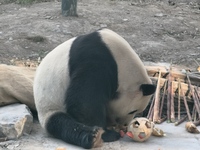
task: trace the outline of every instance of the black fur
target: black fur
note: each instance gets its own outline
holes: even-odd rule
[[[156,86],[151,84],[143,84],[140,86],[140,90],[143,92],[143,96],[146,96],[150,95],[154,93],[156,89]]]
[[[76,121],[68,115],[64,113],[57,113],[53,115],[52,115],[48,122],[47,127],[47,129],[51,135],[52,134],[55,137],[69,143],[89,149],[90,148],[92,148],[93,144],[93,139],[98,130],[98,128],[96,127],[89,127],[77,122],[78,121]]]
[[[109,50],[102,41],[100,36],[98,32],[93,32],[93,33],[76,38],[71,47],[69,61],[70,83],[66,95],[66,99],[65,101],[67,114],[61,113],[53,115],[49,120],[47,125],[47,129],[50,134],[67,142],[86,148],[92,148],[93,137],[95,133],[94,126],[102,127],[104,130],[106,127],[106,105],[109,100],[113,99],[117,95],[116,91],[118,86],[118,78],[117,65],[114,59]],[[102,136],[103,142],[108,142],[117,140],[120,138],[120,134],[114,131],[106,130]]]

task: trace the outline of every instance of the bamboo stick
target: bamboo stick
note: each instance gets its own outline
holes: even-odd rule
[[[162,112],[164,104],[165,97],[166,93],[167,84],[167,80],[164,84],[164,89],[161,101],[160,109],[159,114],[159,118],[162,118]]]
[[[166,67],[160,66],[145,66],[145,68],[146,68],[149,75],[149,76],[153,76],[157,71],[159,69],[161,70],[162,74],[161,76],[167,76],[165,75],[169,73],[166,69]],[[174,78],[179,78],[181,82],[184,82],[186,77],[185,74],[186,73],[183,73],[179,70],[175,69],[174,71],[173,69],[173,74],[172,74]],[[200,74],[189,74],[189,76],[191,80],[192,85],[199,85],[200,81]]]
[[[149,121],[153,121],[153,115],[154,113],[153,108],[150,114]]]
[[[200,100],[200,93],[198,92],[198,88],[196,87],[194,87],[195,92],[199,100]]]
[[[187,101],[185,97],[185,95],[182,90],[181,85],[180,83],[180,88],[181,92],[184,102],[184,103],[186,110],[189,121],[192,121],[191,114],[190,116],[190,111],[188,106]]]
[[[199,99],[198,101],[194,91],[193,92],[193,88],[191,84],[190,79],[187,73],[186,74],[188,80],[188,84],[190,88],[190,91],[192,95],[196,109],[196,110],[198,114],[199,117],[200,115],[200,108]]]
[[[167,121],[168,123],[171,122],[171,64],[170,67],[168,78],[168,87],[167,102]]]
[[[155,109],[153,109],[155,101],[155,95],[151,98],[153,98],[152,102],[152,106],[149,116],[149,120],[152,121],[153,121],[153,117],[154,111],[153,110]]]
[[[154,97],[153,95],[151,103],[147,117],[149,120],[151,115],[151,114],[153,110],[154,102]]]
[[[173,89],[173,82],[171,82],[171,116],[170,114],[171,122],[174,123],[175,121],[175,117],[174,106],[174,102]]]
[[[180,120],[180,111],[181,107],[180,96],[180,79],[178,77],[178,120]]]
[[[176,122],[175,121],[175,126],[177,126],[185,121],[188,116],[187,115],[185,116],[181,119]]]
[[[160,124],[164,122],[165,120],[166,122],[167,117],[165,117],[163,118],[158,120],[157,123]]]
[[[189,87],[188,84],[181,82],[182,86],[182,87],[183,92],[187,93],[185,92],[189,91]],[[177,91],[178,87],[178,82],[176,81],[172,81],[174,86],[173,87],[173,93],[175,93]],[[163,87],[165,82],[167,81],[168,83],[168,79],[161,78],[160,82],[160,86]],[[189,101],[193,102],[192,96],[191,93],[188,93],[187,97],[187,101]],[[153,81],[154,83],[156,81],[157,83],[157,78],[152,78],[151,76],[151,78]],[[200,88],[196,90],[199,92],[200,94]],[[178,94],[177,96],[175,95],[174,95],[175,98],[178,98]],[[198,86],[192,85],[193,87],[197,87]]]
[[[156,91],[155,96],[154,107],[153,112],[154,110],[153,117],[153,122],[156,123],[157,123],[160,118],[159,117],[159,113],[160,99],[160,85],[161,71],[159,71],[159,76],[158,77]]]
[[[195,123],[196,120],[196,115],[197,111],[196,113],[196,108],[194,104],[192,114],[192,118]]]
[[[196,121],[192,123],[197,126],[200,125],[200,120]]]

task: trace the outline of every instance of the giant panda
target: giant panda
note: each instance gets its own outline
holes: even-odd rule
[[[108,127],[114,126],[127,125],[133,118],[136,114],[144,110],[148,103],[151,95],[155,92],[155,87],[148,76],[144,66],[141,60],[131,47],[126,40],[113,31],[105,28],[104,28],[91,33],[72,38],[58,46],[45,57],[37,69],[34,81],[34,97],[39,120],[42,127],[50,134],[55,137],[64,141],[87,149],[101,146],[103,142],[110,142],[118,140],[120,137],[120,133]]]

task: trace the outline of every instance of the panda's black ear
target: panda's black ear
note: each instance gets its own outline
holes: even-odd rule
[[[156,86],[152,84],[143,84],[140,86],[140,90],[143,92],[143,96],[147,96],[153,94],[155,92],[156,88]]]

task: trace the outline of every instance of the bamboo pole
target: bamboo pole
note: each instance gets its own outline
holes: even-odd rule
[[[150,76],[152,76],[153,78],[153,76],[157,71],[159,69],[161,70],[162,74],[161,76],[165,77],[169,72],[170,71],[166,70],[166,67],[162,66],[145,66],[145,68],[146,68],[149,75]],[[184,82],[186,77],[185,74],[186,73],[184,73],[179,70],[175,69],[172,74],[174,78],[179,78],[181,82]],[[191,84],[194,85],[199,85],[200,83],[200,73],[198,74],[191,73],[193,74],[189,74],[189,76],[191,80]]]
[[[175,122],[175,118],[174,105],[174,98],[173,93],[174,95],[173,90],[173,82],[171,82],[171,116],[170,114],[171,122],[174,123]]]
[[[167,121],[168,123],[171,122],[171,82],[172,84],[171,79],[171,69],[172,69],[170,64],[170,68],[168,78],[168,87],[167,102]]]
[[[200,100],[200,92],[198,92],[198,88],[196,87],[194,87],[194,89],[198,99]]]
[[[183,97],[184,103],[186,110],[189,121],[192,121],[192,117],[191,117],[189,108],[187,102],[186,97],[185,99],[185,95],[182,90],[181,84],[180,83],[180,88],[182,96]]]
[[[185,121],[188,116],[187,115],[185,116],[181,119],[176,122],[175,121],[175,126],[177,126]]]
[[[196,115],[197,111],[196,113],[196,108],[194,104],[192,114],[192,118],[195,123],[196,120]]]
[[[151,103],[147,117],[149,120],[150,118],[153,110],[154,102],[154,97],[153,95]]]
[[[165,120],[166,122],[167,117],[165,117],[163,118],[158,120],[157,123],[160,124],[164,122]]]
[[[200,106],[199,101],[196,96],[194,90],[193,92],[193,88],[191,84],[190,79],[187,73],[186,74],[188,80],[188,84],[190,88],[190,91],[192,95],[196,109],[196,110],[198,114],[199,117],[200,115]]]
[[[200,125],[200,120],[196,121],[192,123],[197,126]]]
[[[164,89],[161,101],[160,109],[159,114],[159,118],[162,118],[162,112],[164,104],[165,96],[166,94],[167,82],[166,80],[164,84]]]
[[[156,91],[155,96],[154,107],[153,112],[154,110],[153,117],[153,122],[156,123],[157,123],[160,118],[159,116],[159,112],[160,100],[160,85],[161,71],[159,71],[159,76],[158,77]]]
[[[180,120],[180,111],[181,107],[180,96],[180,79],[178,77],[178,120]]]

